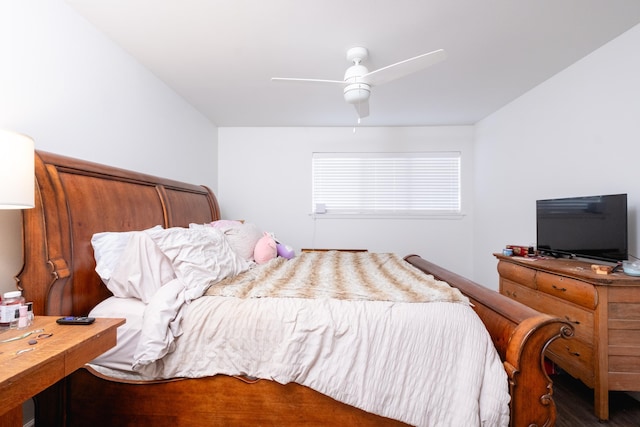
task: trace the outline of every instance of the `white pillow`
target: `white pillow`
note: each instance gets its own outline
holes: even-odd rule
[[[252,223],[244,223],[246,224],[233,225],[223,229],[223,231],[232,249],[241,257],[248,261],[252,261],[254,258],[254,250],[257,243],[262,236],[262,233],[256,225]]]
[[[244,271],[250,267],[250,263],[238,255],[231,247],[222,231],[210,227],[194,228],[175,228],[152,230],[132,233],[106,285],[115,297],[134,297],[148,303],[157,291],[163,286],[176,278],[180,279],[186,288],[186,300],[188,301],[201,296],[211,284]]]
[[[192,229],[212,227],[223,232],[227,241],[236,254],[240,256],[245,260],[250,262],[254,260],[254,250],[257,243],[263,234],[255,224],[251,223],[243,223],[239,221],[229,220],[219,220],[206,224],[199,224],[191,223],[188,227]]]
[[[116,346],[110,349],[91,362],[95,364],[115,369],[126,371],[131,371],[134,360],[134,354],[140,339],[143,320],[143,315],[146,305],[141,301],[135,298],[124,298],[110,297],[100,303],[90,311],[89,316],[100,318],[126,318],[126,323],[118,327],[117,332],[117,342]]]
[[[201,296],[210,285],[227,277],[241,273],[250,267],[250,263],[237,254],[233,249],[222,231],[211,227],[196,228],[188,229],[176,227],[164,230],[146,232],[170,261],[177,277],[186,285],[186,300],[189,301]]]
[[[135,231],[127,232],[105,232],[97,233],[92,236],[91,242],[94,252],[94,258],[96,262],[96,271],[106,285],[107,284],[131,236]],[[148,230],[160,230],[164,227],[158,225]]]
[[[162,286],[176,278],[176,274],[171,261],[162,251],[147,232],[134,232],[129,237],[126,245],[106,284],[107,288],[117,297],[124,298],[136,298],[147,304]],[[166,230],[161,229],[153,232],[165,232]]]

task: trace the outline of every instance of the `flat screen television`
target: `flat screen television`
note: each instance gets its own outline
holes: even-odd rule
[[[618,262],[628,259],[627,194],[614,194],[583,197],[576,197],[540,200],[536,200],[537,216],[537,251],[555,256],[565,256],[591,258],[611,262]]]

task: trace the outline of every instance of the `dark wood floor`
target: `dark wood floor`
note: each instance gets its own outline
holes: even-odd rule
[[[551,375],[554,382],[554,393],[557,410],[556,427],[589,427],[593,426],[602,427],[640,427],[640,402],[624,392],[610,392],[609,396],[610,416],[608,421],[601,423],[595,416],[593,410],[593,391],[566,373]]]

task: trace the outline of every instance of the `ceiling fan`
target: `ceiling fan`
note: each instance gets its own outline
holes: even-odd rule
[[[346,59],[354,63],[346,71],[343,80],[333,80],[298,78],[284,78],[274,77],[271,81],[284,82],[334,84],[343,85],[344,98],[346,102],[355,106],[359,119],[369,116],[369,99],[372,87],[401,78],[426,68],[439,62],[446,58],[446,52],[442,49],[437,50],[420,55],[371,71],[361,64],[368,58],[368,50],[363,47],[354,47],[347,50]]]

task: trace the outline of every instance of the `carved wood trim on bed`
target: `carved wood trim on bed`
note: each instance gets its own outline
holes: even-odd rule
[[[214,194],[206,187],[188,184],[44,152],[35,152],[36,208],[23,211],[24,266],[16,279],[27,300],[33,301],[35,315],[85,315],[98,303],[111,295],[94,271],[95,265],[90,239],[95,232],[140,230],[160,224],[167,227],[209,222],[220,218],[220,210]],[[71,425],[91,425],[91,420],[109,424],[109,419],[121,425],[182,425],[192,416],[196,416],[199,423],[255,423],[261,418],[266,424],[299,425],[305,420],[322,420],[321,424],[382,425],[397,425],[401,423],[363,412],[296,384],[283,385],[264,380],[251,384],[223,376],[142,385],[108,380],[86,368],[71,375],[65,387],[58,387],[50,396],[63,389],[67,390],[66,403],[67,416],[57,413]],[[552,339],[571,336],[572,331],[567,322],[547,316],[412,254],[405,259],[420,269],[457,287],[471,299],[478,314],[485,324],[502,359],[510,381],[511,405],[511,426],[553,426],[556,413],[552,397],[552,384],[543,367],[543,352]],[[43,410],[59,405],[38,404],[37,420],[44,422],[51,414],[42,414]],[[220,398],[231,391],[232,399]]]

